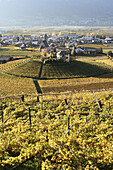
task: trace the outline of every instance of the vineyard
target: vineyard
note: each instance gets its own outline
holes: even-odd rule
[[[19,76],[21,77],[25,77],[38,78],[39,76],[39,75],[41,64],[38,60],[26,59],[20,59],[22,60],[17,60],[9,62],[5,64],[2,64],[0,68],[0,71],[6,73],[13,75]]]
[[[27,94],[31,93],[29,94],[35,94],[37,93],[33,80],[29,78],[24,78],[13,76],[2,74],[0,72],[0,96],[5,96],[12,95],[10,96],[14,95],[12,96],[16,95]]]
[[[24,94],[31,93],[32,94],[37,93],[39,88],[43,93],[54,92],[77,91],[82,90],[103,89],[108,89],[113,87],[113,66],[112,61],[106,59],[104,60],[95,59],[91,60],[92,59],[88,60],[80,58],[77,59],[68,64],[64,63],[53,62],[44,64],[38,59],[31,58],[27,58],[25,59],[21,59],[8,62],[0,65],[0,79],[1,83],[0,90],[0,94],[1,96],[8,95],[12,95],[26,93]],[[36,79],[36,81],[33,80]],[[35,84],[33,83],[36,82]]]
[[[78,59],[74,60],[70,63],[63,63],[55,62],[51,61],[48,65],[48,63],[43,65],[43,68],[42,65],[43,64],[39,61],[41,60],[28,58],[27,59],[23,59],[11,61],[7,63],[3,64],[0,65],[0,69],[1,73],[6,73],[12,75],[23,77],[33,78],[50,79],[60,79],[65,78],[90,77],[92,76],[97,77],[105,74],[112,73],[112,69],[113,67],[111,65],[100,62],[88,60],[84,60]],[[42,68],[42,72],[41,70],[41,66]],[[40,70],[41,72],[41,74],[40,75]]]
[[[88,78],[81,78],[65,79],[55,79],[54,81],[52,80],[39,80],[38,82],[41,88],[43,93],[56,92],[61,92],[70,91],[70,90],[74,92],[84,90],[93,90],[91,89],[96,90],[107,89],[107,90],[111,88],[112,90],[113,86],[113,80],[112,78],[98,78],[90,77]],[[107,77],[108,74],[105,76]],[[113,75],[112,72],[111,74]],[[109,77],[111,75],[108,76]]]
[[[18,170],[22,169],[29,170],[39,169],[46,170],[54,170],[58,169],[63,170],[89,170],[113,170],[113,93],[112,89],[113,85],[113,81],[112,77],[113,73],[113,68],[112,61],[106,59],[102,60],[98,58],[88,60],[84,58],[76,58],[70,63],[51,62],[43,64],[40,60],[33,57],[26,57],[21,60],[21,56],[18,60],[11,61],[0,65],[0,112],[0,170],[11,170],[15,169]],[[95,90],[103,89],[103,91],[99,92],[90,91]],[[19,49],[12,49],[13,53],[19,51]]]
[[[97,77],[102,74],[110,73],[111,71],[110,66],[100,63],[99,63],[92,61],[82,61],[74,60],[76,61],[72,61],[69,65],[69,63],[65,64],[67,63],[52,63],[52,62],[49,64],[45,64],[43,67],[41,78],[43,79],[44,78],[67,78],[80,77],[84,77],[97,76]]]
[[[2,102],[0,104],[0,121],[1,119],[0,128],[0,169],[13,169],[23,169],[27,170],[38,169],[46,170],[55,169],[67,170],[78,169],[83,170],[87,169],[102,170],[109,170],[113,169],[113,101],[113,91],[97,92],[90,91],[86,93],[69,93],[55,94],[43,95],[37,96],[31,99],[27,98],[22,99],[22,101]]]

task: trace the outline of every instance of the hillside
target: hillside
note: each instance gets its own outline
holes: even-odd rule
[[[65,93],[61,95],[53,95],[39,96],[39,102],[36,97],[31,99],[25,98],[24,102],[20,101],[10,102],[1,102],[0,105],[0,167],[1,170],[6,169],[26,169],[24,170],[31,169],[29,170],[38,169],[54,169],[58,168],[63,169],[86,169],[111,170],[113,167],[113,159],[112,155],[113,145],[113,114],[112,116],[113,108],[113,92],[107,92],[95,93],[75,93],[71,94],[69,93]]]
[[[61,63],[56,61],[48,60],[48,61],[45,65],[44,63],[42,68],[41,63],[39,60],[33,59],[23,59],[21,60],[17,60],[9,62],[0,66],[0,71],[7,74],[24,77],[39,78],[40,70],[41,69],[42,69],[41,72],[42,74],[40,76],[41,79],[49,79],[63,78],[67,78],[86,77],[97,77],[100,75],[105,75],[103,74],[112,73],[111,68],[109,65],[98,62],[86,60],[74,60],[70,63]]]

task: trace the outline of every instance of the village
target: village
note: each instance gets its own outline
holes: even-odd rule
[[[91,44],[96,45],[98,44],[108,46],[110,45],[111,47],[113,44],[113,37],[103,36],[103,37],[98,35],[98,36],[83,35],[81,36],[76,33],[73,32],[69,33],[63,33],[61,32],[55,35],[49,34],[48,36],[47,34],[31,35],[6,35],[5,36],[1,34],[0,37],[0,47],[4,47],[11,46],[19,47],[21,51],[27,51],[31,50],[32,52],[32,48],[38,48],[44,58],[44,63],[46,62],[48,58],[55,58],[60,61],[63,62],[68,62],[68,64],[71,60],[71,56],[78,55],[92,55],[103,54],[103,48],[95,48],[90,46]],[[11,56],[0,56],[0,61],[8,61],[12,60]],[[87,47],[84,46],[86,43]],[[108,53],[104,53],[106,56],[107,54]]]

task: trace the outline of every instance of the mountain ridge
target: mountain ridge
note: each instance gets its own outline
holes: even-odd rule
[[[0,10],[0,25],[3,26],[51,26],[64,25],[85,26],[104,26],[108,25],[109,26],[113,26],[113,9],[112,11],[113,1],[111,0],[91,0],[84,0],[52,0],[23,0],[0,0],[0,5],[1,3]]]

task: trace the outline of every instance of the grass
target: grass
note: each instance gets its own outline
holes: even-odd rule
[[[81,44],[83,45],[78,45],[78,47],[83,47],[96,48],[107,48],[107,46],[103,44]],[[108,48],[110,48],[109,46]]]

